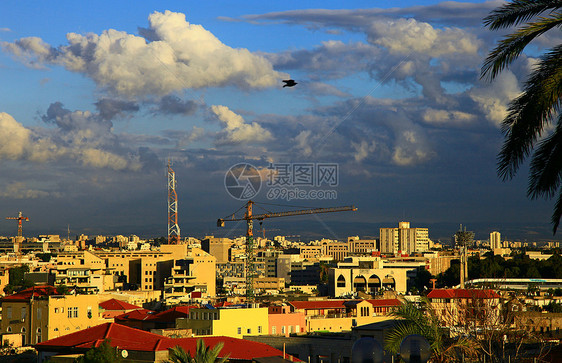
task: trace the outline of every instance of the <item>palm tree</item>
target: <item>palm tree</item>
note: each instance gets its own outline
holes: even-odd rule
[[[546,51],[526,80],[522,94],[510,102],[507,115],[503,121],[502,130],[505,137],[503,146],[498,156],[498,175],[504,180],[512,179],[524,161],[532,153],[527,194],[532,200],[541,197],[551,199],[558,193],[551,220],[555,234],[562,215],[562,193],[560,189],[562,174],[562,114],[560,114],[562,89],[562,45],[558,45]],[[559,28],[562,24],[562,0],[513,0],[492,11],[484,20],[484,25],[492,30],[497,30],[517,26],[515,31],[503,38],[487,57],[481,71],[482,77],[492,80],[503,70],[516,60],[527,45],[537,37],[554,28]],[[555,124],[553,132],[548,131],[548,125]]]
[[[444,362],[455,361],[460,353],[468,357],[476,355],[476,343],[470,339],[462,337],[456,340],[451,339],[446,336],[437,316],[427,300],[423,300],[421,309],[411,302],[407,302],[390,314],[401,319],[387,336],[385,340],[385,350],[395,354],[399,353],[401,342],[409,335],[417,334],[426,338],[430,344],[431,348],[431,362]]]
[[[169,355],[170,359],[165,362],[170,363],[225,363],[228,359],[228,355],[218,359],[218,356],[223,347],[224,343],[220,342],[216,344],[213,348],[207,347],[202,339],[198,339],[197,343],[195,356],[192,356],[191,353],[185,351],[182,347],[178,346],[169,349]]]

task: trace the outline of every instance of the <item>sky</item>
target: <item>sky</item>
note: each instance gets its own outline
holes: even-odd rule
[[[484,240],[496,229],[505,239],[535,241],[560,239],[551,232],[552,201],[526,198],[527,167],[511,181],[501,181],[496,174],[496,156],[502,145],[501,123],[510,100],[519,94],[526,77],[541,51],[561,41],[546,34],[493,82],[479,79],[483,59],[505,33],[488,31],[481,20],[502,1],[351,1],[345,2],[305,1],[264,2],[260,1],[139,1],[94,1],[20,2],[3,1],[0,25],[0,235],[16,235],[16,221],[3,219],[22,213],[31,220],[24,222],[24,235],[59,234],[167,236],[167,164],[169,159],[176,174],[179,223],[182,236],[242,236],[244,224],[229,221],[224,229],[216,228],[216,219],[234,214],[250,197],[259,204],[254,213],[351,205],[358,211],[269,219],[255,227],[270,238],[278,234],[346,240],[348,236],[377,237],[381,227],[395,227],[399,221],[409,221],[412,227],[428,227],[431,239],[448,239],[462,225]],[[282,87],[287,78],[298,82],[294,87]]]

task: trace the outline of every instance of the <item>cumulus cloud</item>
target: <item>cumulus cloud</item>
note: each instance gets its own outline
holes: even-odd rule
[[[222,122],[224,127],[223,131],[219,133],[217,141],[219,143],[230,143],[237,144],[245,142],[264,142],[273,139],[271,132],[265,129],[256,122],[246,123],[242,116],[235,113],[225,106],[219,105],[211,105],[211,110],[218,120]]]
[[[428,108],[423,112],[422,116],[422,120],[430,124],[449,124],[464,124],[474,122],[477,116],[466,112],[453,110],[452,111],[440,109]]]
[[[42,129],[31,129],[24,126],[7,113],[0,113],[0,127],[3,131],[0,135],[0,160],[27,160],[42,163],[66,158],[77,161],[83,165],[98,168],[110,168],[116,170],[138,170],[141,165],[134,153],[120,149],[115,139],[110,132],[111,126],[105,121],[87,111],[78,111],[72,112],[63,108],[61,103],[54,103],[49,109],[43,120],[57,126],[56,130]],[[97,122],[91,120],[97,118]]]
[[[158,111],[167,114],[173,114],[190,115],[195,113],[198,107],[197,103],[191,100],[187,100],[183,101],[177,96],[168,95],[161,98],[158,104]]]
[[[509,70],[505,70],[490,84],[484,84],[479,87],[476,87],[469,91],[469,95],[489,122],[499,127],[507,114],[507,107],[510,101],[519,95],[521,91],[519,87],[518,81],[514,74]]]
[[[348,44],[341,41],[330,40],[322,42],[322,44],[310,50],[306,49],[295,50],[272,54],[264,55],[272,62],[276,69],[302,69],[311,73],[315,79],[337,78],[341,78],[353,73],[367,69],[367,65],[374,59],[381,55],[381,51],[375,47],[368,44],[357,42]],[[345,67],[341,66],[345,63]]]
[[[74,33],[67,34],[68,45],[55,48],[45,43],[42,39],[35,37],[22,38],[13,43],[5,42],[1,43],[4,49],[31,66],[60,65],[71,71],[83,74],[95,81],[98,86],[112,93],[126,97],[141,97],[149,95],[166,95],[172,92],[188,88],[219,87],[231,85],[245,89],[275,86],[288,75],[274,71],[270,62],[263,57],[252,53],[246,49],[235,49],[224,44],[210,32],[199,25],[187,22],[184,14],[167,11],[163,13],[155,12],[149,16],[149,28],[140,30],[144,37],[112,29],[107,30],[98,35],[91,33],[85,35]]]
[[[369,156],[369,154],[375,151],[376,147],[376,143],[374,142],[369,142],[365,140],[362,140],[362,141],[358,143],[354,142],[350,143],[354,150],[355,148],[355,152],[353,155],[354,159],[356,162],[360,162]]]
[[[19,199],[33,199],[49,197],[61,197],[60,193],[52,192],[47,192],[42,190],[34,189],[27,188],[26,184],[22,182],[12,182],[2,188],[2,191],[0,191],[0,197],[6,198]]]
[[[396,144],[392,158],[393,162],[401,166],[406,166],[420,163],[425,161],[432,157],[433,152],[427,148],[428,146],[421,134],[411,129],[406,129],[398,133]]]
[[[123,100],[109,99],[102,99],[95,103],[95,105],[98,110],[101,117],[105,120],[109,120],[113,119],[117,115],[122,115],[129,112],[135,112],[139,111],[139,105],[133,102]]]
[[[393,53],[397,53],[408,54],[412,52],[429,54],[433,57],[439,57],[448,54],[453,54],[457,55],[461,53],[473,55],[477,54],[479,46],[479,42],[475,36],[459,28],[446,28],[442,29],[434,28],[431,24],[411,19],[391,19],[384,21],[375,21],[368,31],[368,41],[374,44],[382,46],[388,49]]]

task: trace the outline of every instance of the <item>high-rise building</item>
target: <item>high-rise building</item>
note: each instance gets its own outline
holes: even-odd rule
[[[402,253],[411,254],[417,252],[425,252],[429,250],[429,245],[428,228],[410,228],[410,222],[399,222],[398,228],[380,228],[380,244],[382,253]]]
[[[500,232],[496,231],[494,231],[490,233],[490,247],[492,250],[502,248],[501,240],[501,236]]]

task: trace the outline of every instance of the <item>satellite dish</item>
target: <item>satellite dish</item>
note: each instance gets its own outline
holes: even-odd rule
[[[127,358],[128,356],[128,352],[127,350],[123,350],[122,349],[121,354],[123,358]]]

